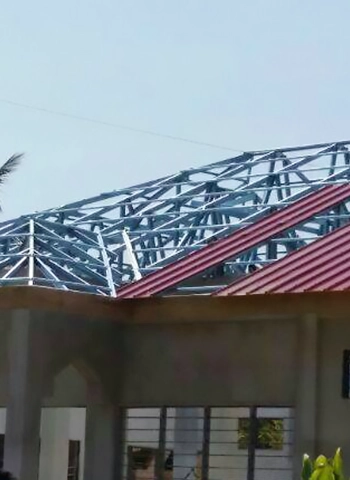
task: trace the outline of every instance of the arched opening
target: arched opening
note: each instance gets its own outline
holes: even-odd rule
[[[39,480],[83,480],[84,470],[85,439],[86,406],[88,377],[85,373],[87,369],[82,368],[82,363],[74,363],[67,366],[57,373],[52,380],[49,391],[44,399],[41,418]]]
[[[81,361],[68,364],[54,375],[44,394],[42,401],[40,435],[39,475],[37,480],[83,480],[84,472],[85,436],[86,413],[88,382],[97,380],[92,371]],[[0,470],[3,466],[6,423],[6,411],[5,398],[0,398]],[[0,375],[0,386],[4,381],[4,375]],[[5,388],[0,388],[2,392]]]

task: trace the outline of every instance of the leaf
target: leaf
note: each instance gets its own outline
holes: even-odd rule
[[[2,167],[0,167],[0,185],[1,185],[5,182],[7,178],[19,165],[23,157],[23,154],[14,154],[4,163]],[[2,210],[1,205],[0,207],[0,213]]]
[[[0,185],[4,183],[10,174],[14,172],[19,165],[20,164],[23,157],[23,154],[13,154],[0,168]]]
[[[343,473],[343,463],[342,459],[341,450],[339,447],[336,451],[333,461],[333,468],[335,479],[336,480],[345,480],[345,477]]]
[[[303,465],[302,472],[301,476],[302,480],[310,480],[312,474],[313,466],[312,468],[312,463],[310,458],[309,455],[305,454],[303,457]]]
[[[328,464],[324,464],[318,468],[315,469],[312,474],[310,478],[310,480],[335,480],[335,475],[334,477],[332,466],[327,463]]]
[[[315,470],[319,468],[324,468],[327,464],[328,466],[328,461],[326,457],[323,455],[321,455],[317,457],[314,464],[314,468]]]
[[[328,464],[326,466],[321,469],[321,473],[319,477],[318,476],[318,480],[335,480],[335,478],[332,466]]]

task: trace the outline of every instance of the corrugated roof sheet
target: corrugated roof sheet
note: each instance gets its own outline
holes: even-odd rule
[[[305,247],[255,272],[247,277],[236,282],[214,294],[218,296],[277,293],[290,293],[336,291],[350,290],[350,225],[346,225]]]
[[[250,225],[243,227],[227,237],[219,240],[149,275],[134,283],[124,287],[117,292],[117,298],[123,298],[142,297],[155,295],[175,286],[181,282],[201,273],[208,269],[244,252],[255,246],[260,244],[272,237],[307,220],[311,217],[324,211],[334,206],[350,197],[350,184],[327,186],[278,211],[267,216]]]

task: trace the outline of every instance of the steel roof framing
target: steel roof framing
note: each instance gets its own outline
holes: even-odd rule
[[[228,259],[234,259],[255,247],[260,246],[272,238],[301,225],[309,219],[321,213],[325,213],[334,206],[350,199],[350,184],[342,185],[329,185],[300,199],[285,208],[262,218],[250,225],[245,226],[226,237],[219,240],[153,273],[134,283],[124,287],[118,291],[118,297],[123,298],[149,296],[156,295],[166,291],[197,275],[202,273],[215,266],[224,262]]]
[[[271,212],[273,208],[280,209],[327,184],[343,183],[349,180],[350,172],[349,141],[246,153],[236,157],[201,167],[194,168],[154,180],[15,219],[0,224],[0,285],[9,283],[45,285],[57,288],[83,291],[105,295],[116,295],[115,290],[124,284],[161,269],[166,265],[201,248],[213,237],[222,238],[239,228],[252,223]],[[308,235],[321,236],[328,231],[324,219],[315,217],[313,225],[307,225],[285,240],[285,247],[294,250]],[[349,214],[346,207],[333,214],[332,222],[340,221]]]

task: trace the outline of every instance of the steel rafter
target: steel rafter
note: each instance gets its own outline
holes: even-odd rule
[[[20,284],[45,285],[57,288],[83,291],[113,296],[118,287],[156,270],[202,247],[213,237],[220,238],[243,226],[253,222],[275,209],[279,209],[326,184],[347,183],[350,175],[350,141],[265,151],[247,152],[236,157],[174,174],[127,188],[117,190],[55,208],[20,217],[0,224],[0,284]],[[262,261],[268,262],[278,255],[277,249],[291,251],[307,241],[310,236],[323,236],[337,223],[343,223],[348,215],[347,205],[342,205],[327,218],[320,216],[282,238],[270,240],[269,252]],[[250,253],[251,258],[241,259],[242,267],[262,255],[257,251]]]

